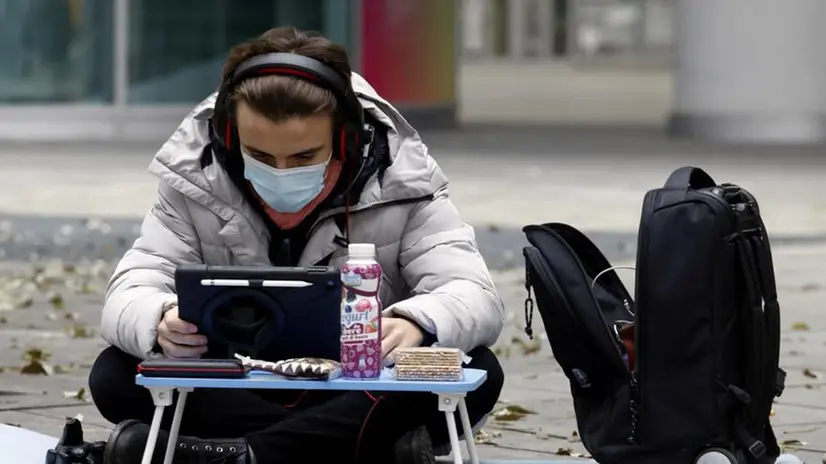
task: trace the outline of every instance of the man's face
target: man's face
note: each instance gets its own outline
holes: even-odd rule
[[[325,163],[328,160],[332,151],[333,131],[333,118],[328,114],[321,114],[302,118],[296,117],[280,122],[275,122],[256,112],[242,101],[237,107],[236,120],[238,134],[242,150],[255,159],[277,169],[286,169]]]

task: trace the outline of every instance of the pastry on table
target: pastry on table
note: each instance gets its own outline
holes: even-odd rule
[[[336,378],[340,375],[341,369],[340,363],[331,360],[320,358],[294,358],[274,362],[252,359],[248,357],[237,354],[234,356],[241,360],[244,366],[254,370],[260,370],[270,372],[279,375],[289,379],[304,380],[331,380]]]

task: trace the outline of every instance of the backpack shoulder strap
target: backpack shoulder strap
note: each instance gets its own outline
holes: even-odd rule
[[[750,307],[748,316],[751,344],[750,348],[753,362],[746,377],[751,379],[747,386],[752,397],[748,408],[750,412],[738,426],[737,431],[741,441],[753,457],[758,459],[763,456],[776,457],[780,452],[769,418],[774,397],[779,396],[784,391],[786,374],[779,366],[780,334],[780,314],[773,263],[769,238],[753,197],[748,193],[758,227],[754,230],[741,231],[735,239],[740,259]]]
[[[759,283],[763,300],[767,339],[767,351],[768,355],[767,364],[772,370],[776,371],[776,375],[772,374],[767,380],[770,385],[769,391],[773,393],[772,397],[778,397],[782,394],[785,387],[785,381],[786,373],[779,366],[781,329],[780,310],[778,299],[776,281],[770,241],[756,201],[750,193],[746,192],[755,211],[759,229],[759,233],[750,238],[755,256],[756,265],[759,276]]]

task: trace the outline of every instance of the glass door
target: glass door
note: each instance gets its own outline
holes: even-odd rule
[[[350,45],[351,0],[243,0],[243,7],[239,6],[239,0],[130,0],[129,101],[134,104],[168,104],[195,103],[216,89],[220,82],[221,69],[228,51],[234,44],[252,38],[277,25],[291,25],[304,29],[320,31],[335,41]]]

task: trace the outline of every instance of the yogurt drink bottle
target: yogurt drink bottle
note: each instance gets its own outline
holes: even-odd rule
[[[340,357],[343,377],[359,379],[378,379],[382,370],[381,347],[381,321],[382,307],[379,296],[382,274],[382,270],[376,259],[375,244],[359,244],[355,243],[348,246],[348,260],[341,269],[341,277],[345,292],[341,308],[341,348]]]

